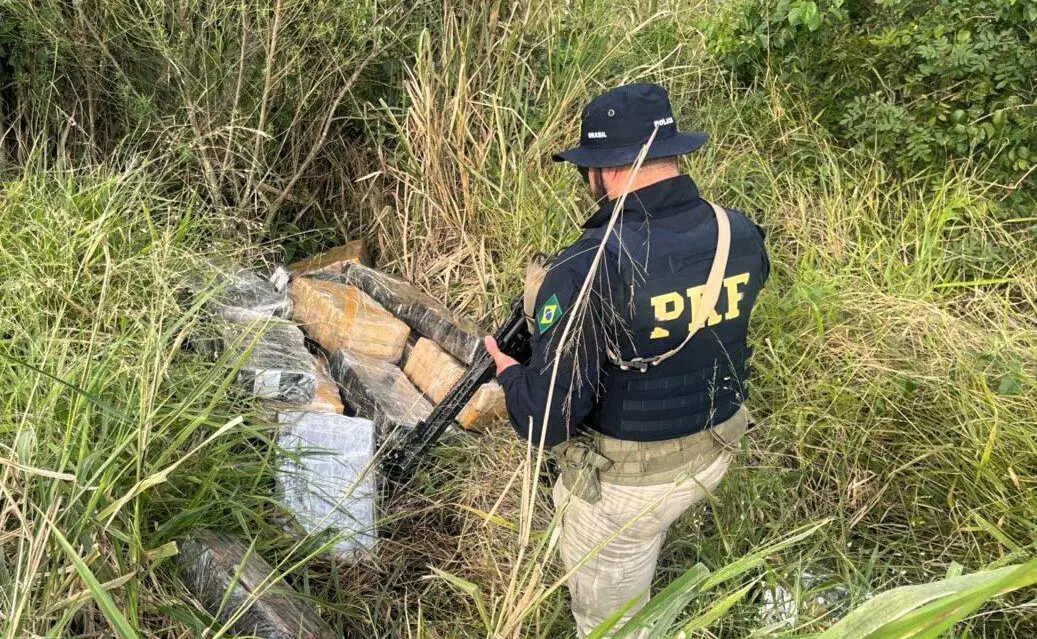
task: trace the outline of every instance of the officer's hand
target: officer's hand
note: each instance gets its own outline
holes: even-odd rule
[[[487,351],[493,359],[496,366],[496,374],[499,376],[505,369],[518,364],[517,360],[507,355],[500,350],[494,337],[487,335],[484,339],[484,344]]]

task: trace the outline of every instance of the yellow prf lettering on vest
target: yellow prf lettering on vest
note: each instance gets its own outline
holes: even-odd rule
[[[698,319],[697,310],[701,304],[700,300],[706,285],[704,285],[692,288],[689,288],[686,293],[688,298],[691,302],[691,319],[689,323],[689,329],[696,325]],[[715,307],[710,311],[704,326],[712,326],[717,324],[724,318],[716,313]]]
[[[686,296],[691,315],[689,329],[696,324],[696,313],[705,285],[687,289],[684,296],[675,291],[652,297],[650,301],[653,307],[654,317],[657,322],[666,322],[675,320],[684,315]],[[734,319],[740,316],[739,302],[745,297],[738,287],[747,285],[751,276],[748,272],[724,278],[723,285],[727,301],[727,311],[722,315],[718,314],[715,308],[711,309],[705,325],[712,326],[726,320]],[[669,337],[671,331],[656,325],[649,336],[650,340]]]
[[[653,307],[654,315],[656,321],[670,321],[676,319],[682,315],[684,311],[684,299],[678,292],[672,292],[652,297],[650,301]],[[668,336],[670,331],[657,326],[653,330],[650,336],[651,339],[656,339]]]
[[[748,284],[749,280],[749,273],[743,273],[724,279],[724,285],[727,295],[727,311],[725,314],[724,319],[728,320],[737,318],[740,314],[738,304],[745,297],[742,293],[738,291],[738,286]]]
[[[654,313],[656,321],[668,321],[676,319],[682,315],[684,311],[684,299],[678,292],[671,292],[660,295],[651,298]]]

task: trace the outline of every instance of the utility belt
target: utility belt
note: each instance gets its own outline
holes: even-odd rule
[[[553,451],[560,459],[561,473],[559,479],[571,492],[590,504],[600,500],[601,482],[631,486],[648,486],[666,484],[686,476],[694,475],[708,466],[724,453],[733,454],[738,450],[739,441],[751,426],[751,416],[742,406],[732,417],[711,428],[678,438],[660,441],[641,442],[615,439],[595,432],[579,435],[560,444]]]

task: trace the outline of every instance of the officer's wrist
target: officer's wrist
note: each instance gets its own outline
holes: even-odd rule
[[[503,385],[521,375],[522,366],[517,363],[513,362],[508,364],[497,372],[497,381]]]

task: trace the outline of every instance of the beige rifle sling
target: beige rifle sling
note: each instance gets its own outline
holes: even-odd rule
[[[636,357],[631,360],[623,360],[614,353],[609,351],[609,356],[612,362],[623,370],[633,368],[645,373],[650,366],[657,365],[676,354],[689,343],[692,338],[705,324],[718,302],[722,288],[729,255],[731,238],[730,223],[726,210],[710,202],[713,211],[717,219],[718,231],[717,248],[706,283],[693,316],[695,320],[694,325],[690,325],[688,333],[681,343],[674,348],[659,355],[651,357]]]
[[[529,331],[533,335],[535,325],[536,301],[539,291],[549,269],[549,258],[541,253],[537,253],[527,265],[525,274],[523,294],[523,310]]]

